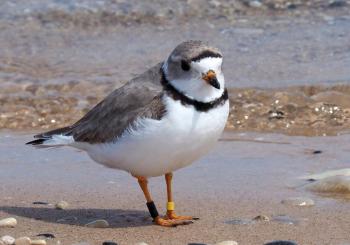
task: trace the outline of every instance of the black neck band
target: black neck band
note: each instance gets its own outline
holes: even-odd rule
[[[212,101],[208,102],[201,102],[194,99],[188,97],[179,91],[168,81],[162,68],[160,69],[161,75],[161,83],[165,91],[175,100],[180,100],[183,105],[190,105],[194,106],[197,111],[206,112],[209,110],[214,108],[220,105],[222,105],[227,101],[228,97],[228,93],[226,87],[224,90],[223,94],[218,98]]]

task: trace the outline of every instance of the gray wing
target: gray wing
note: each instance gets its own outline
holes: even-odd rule
[[[113,141],[123,133],[125,129],[129,127],[138,117],[145,117],[160,120],[162,116],[166,111],[161,99],[162,95],[161,77],[160,70],[162,64],[160,63],[141,75],[133,79],[120,88],[115,90],[86,114],[83,118],[71,126],[54,130],[41,134],[35,136],[35,138],[44,139],[50,138],[54,134],[72,135],[75,141],[93,143],[103,143]]]

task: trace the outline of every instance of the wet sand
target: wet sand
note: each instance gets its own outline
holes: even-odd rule
[[[294,137],[272,134],[240,134],[226,132],[213,152],[189,167],[176,172],[174,180],[174,193],[178,213],[195,215],[202,219],[186,227],[164,228],[153,225],[146,210],[145,201],[136,181],[127,173],[108,169],[94,163],[83,153],[70,148],[64,148],[37,150],[22,144],[31,138],[30,134],[1,133],[0,138],[0,187],[1,197],[0,218],[12,216],[18,218],[18,226],[0,230],[0,235],[25,236],[33,237],[40,233],[53,233],[57,239],[48,240],[49,244],[70,244],[83,241],[98,244],[106,240],[113,240],[121,244],[131,244],[142,241],[152,244],[186,244],[190,242],[213,243],[224,240],[234,240],[241,244],[262,244],[267,241],[281,239],[290,239],[302,244],[339,244],[349,243],[350,215],[348,211],[349,200],[346,196],[326,197],[310,192],[306,187],[308,182],[299,178],[308,174],[347,167],[349,163],[349,134],[335,137]],[[300,223],[292,225],[275,221],[248,224],[229,224],[234,219],[250,219],[262,214],[271,217],[285,214]],[[165,185],[162,177],[150,179],[150,188],[159,211],[165,211]],[[299,196],[312,198],[315,202],[315,207],[297,207],[281,204],[282,199]],[[88,221],[103,218],[111,224],[110,228],[103,229],[83,227]],[[57,210],[51,205],[34,205],[35,200],[54,204],[61,200],[69,201],[70,207],[66,210]],[[311,154],[316,150],[323,151],[319,154]],[[69,217],[67,221],[57,221]]]
[[[264,9],[255,10],[243,5],[231,6],[229,1],[222,1],[219,8],[205,2],[196,12],[195,4],[183,2],[165,7],[160,3],[138,5],[135,1],[126,6],[119,6],[103,0],[99,4],[86,0],[86,4],[70,4],[65,1],[52,1],[48,4],[40,2],[30,4],[26,1],[17,0],[12,4],[3,4],[0,13],[0,48],[0,128],[16,130],[45,130],[65,126],[75,122],[97,103],[114,89],[166,58],[168,54],[178,43],[188,39],[199,39],[221,48],[224,54],[224,69],[227,86],[231,91],[231,116],[227,126],[236,131],[277,132],[292,135],[307,135],[312,136],[331,135],[350,130],[350,73],[349,30],[350,26],[349,7],[326,7],[329,1],[311,1],[312,5],[297,3],[297,9],[281,11]],[[167,12],[170,6],[174,11],[172,18]],[[152,15],[151,9],[158,9],[157,15]],[[127,11],[132,11],[133,19],[124,19],[131,14]],[[126,13],[118,13],[125,8]],[[188,3],[191,8],[184,8]],[[113,8],[116,12],[112,17]]]

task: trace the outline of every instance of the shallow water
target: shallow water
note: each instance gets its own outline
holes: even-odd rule
[[[349,39],[350,17],[346,8],[326,9],[326,1],[318,1],[306,8],[300,6],[296,11],[278,12],[259,12],[248,10],[244,4],[231,6],[229,1],[222,1],[220,7],[213,8],[210,2],[200,6],[204,9],[189,8],[185,2],[167,4],[158,1],[141,4],[112,1],[78,1],[74,3],[67,1],[25,1],[18,0],[1,2],[0,29],[0,128],[18,130],[39,129],[44,130],[64,126],[77,120],[102,98],[126,81],[164,59],[177,43],[189,39],[199,39],[207,41],[222,49],[225,57],[224,68],[227,85],[230,89],[231,113],[227,128],[238,131],[277,132],[293,135],[335,135],[349,130],[350,66],[350,54]],[[169,9],[174,10],[170,16]]]

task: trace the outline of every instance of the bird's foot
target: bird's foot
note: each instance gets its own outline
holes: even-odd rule
[[[191,220],[180,220],[170,219],[162,218],[158,216],[154,220],[154,222],[158,225],[166,227],[175,227],[181,225],[188,225],[194,222],[190,221]]]
[[[189,216],[181,216],[177,215],[174,211],[167,211],[167,213],[165,217],[165,219],[172,220],[188,220],[186,221],[193,220],[197,220],[200,218]]]

